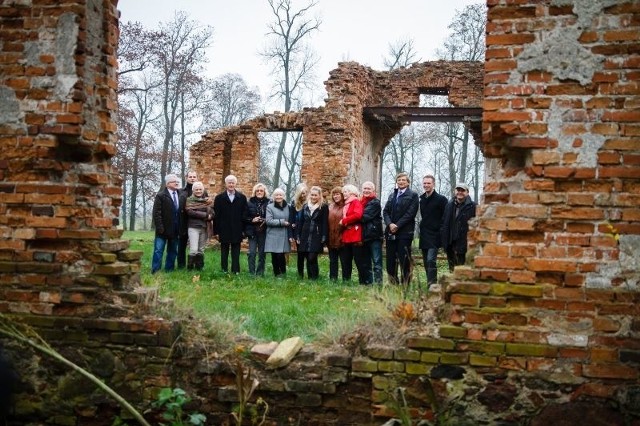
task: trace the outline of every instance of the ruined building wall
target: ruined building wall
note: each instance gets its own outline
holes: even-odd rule
[[[222,182],[217,175],[218,170],[227,170],[237,175],[241,184],[245,184],[247,188],[257,181],[259,142],[256,135],[262,131],[302,131],[303,138],[301,179],[311,185],[319,185],[328,190],[337,185],[348,183],[359,183],[369,180],[378,181],[379,160],[383,149],[404,124],[400,121],[395,123],[364,121],[363,108],[375,106],[419,106],[420,94],[431,88],[444,88],[449,90],[449,102],[456,107],[480,107],[482,90],[483,64],[476,62],[454,62],[438,61],[417,64],[389,72],[377,71],[353,62],[340,63],[337,69],[333,70],[325,84],[327,92],[326,106],[321,108],[307,108],[300,112],[266,114],[239,125],[209,132],[191,148],[191,163],[214,192],[222,189]],[[226,146],[230,156],[219,156],[224,149],[221,144]],[[474,137],[480,141],[479,129],[474,129]]]
[[[81,0],[65,1],[2,1],[0,9],[0,215],[0,325],[6,330],[5,317],[35,327],[42,337],[66,356],[92,371],[135,401],[142,400],[145,386],[165,384],[163,362],[177,333],[176,324],[153,318],[143,320],[138,300],[153,296],[138,289],[141,252],[129,250],[129,242],[121,239],[122,231],[116,228],[122,196],[121,181],[111,162],[116,149],[116,50],[118,38],[116,1]],[[15,363],[21,378],[17,401],[12,408],[16,424],[74,424],[78,418],[92,417],[105,397],[75,373],[11,340],[0,335],[0,345]],[[126,374],[142,367],[155,370],[132,381]],[[74,411],[78,407],[91,407],[81,412]],[[119,412],[105,407],[105,413]]]

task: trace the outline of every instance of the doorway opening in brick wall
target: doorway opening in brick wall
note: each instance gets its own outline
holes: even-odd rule
[[[303,135],[301,131],[275,131],[273,132],[259,132],[258,136],[260,143],[258,177],[258,181],[264,183],[268,187],[271,193],[276,188],[282,188],[285,192],[287,200],[292,200],[294,196],[296,185],[302,181],[301,176],[303,141]],[[275,172],[279,169],[279,173]]]

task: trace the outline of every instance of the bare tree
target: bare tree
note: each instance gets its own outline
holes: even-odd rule
[[[416,134],[411,128],[405,127],[396,135],[391,140],[383,153],[383,164],[387,164],[387,175],[391,181],[395,181],[395,177],[399,172],[404,171],[411,174],[415,165],[417,141]],[[391,71],[398,68],[405,67],[419,60],[414,47],[414,41],[411,39],[400,39],[395,42],[388,45],[387,56],[382,60],[386,68]]]
[[[271,44],[261,53],[264,58],[273,65],[273,74],[276,78],[275,83],[275,92],[271,95],[283,100],[284,112],[289,112],[294,101],[299,98],[300,92],[303,88],[308,87],[312,84],[312,71],[318,60],[305,42],[319,28],[321,21],[317,18],[309,18],[308,15],[317,4],[316,0],[310,0],[301,9],[295,9],[292,4],[292,0],[268,0],[269,5],[274,19],[268,26],[267,36],[271,39]],[[287,132],[283,132],[277,151],[272,184],[276,188],[280,183],[280,176],[284,153],[287,142]]]
[[[162,150],[163,154],[161,162],[160,175],[164,176],[172,167],[173,155],[175,151],[175,136],[177,123],[185,113],[185,97],[187,93],[193,94],[200,91],[193,88],[202,84],[203,67],[206,62],[205,50],[210,45],[213,29],[209,27],[201,27],[195,21],[191,21],[185,12],[176,12],[173,21],[161,25],[161,33],[152,50],[152,56],[154,67],[161,82],[160,103],[162,107],[162,129],[163,139]],[[180,156],[181,168],[185,170],[184,153],[184,139],[182,139]]]
[[[239,124],[254,116],[258,113],[260,101],[260,95],[257,87],[252,89],[247,86],[243,78],[239,74],[227,73],[207,83],[208,89],[208,94],[207,99],[200,103],[201,113],[203,120],[203,125],[199,127],[201,131],[230,126]]]
[[[440,59],[455,61],[483,61],[486,49],[485,44],[486,8],[484,4],[467,5],[462,11],[457,11],[452,21],[448,27],[451,31],[442,48],[435,51]],[[447,150],[449,157],[449,167],[456,167],[455,156],[457,152],[455,145],[460,144],[459,164],[457,169],[449,170],[449,178],[451,185],[455,185],[455,177],[459,176],[458,180],[467,182],[468,178],[467,173],[467,160],[469,156],[469,128],[465,126],[461,137],[457,137],[458,131],[449,127],[447,133],[447,139],[450,145]],[[478,167],[474,167],[474,175],[473,180],[478,184],[480,171]],[[454,126],[462,126],[460,123]],[[475,193],[477,196],[477,187]]]
[[[486,48],[485,43],[486,17],[486,5],[481,3],[466,6],[461,12],[457,10],[453,19],[448,27],[451,31],[448,37],[445,41],[442,49],[437,49],[436,54],[440,59],[453,60],[480,61],[484,59]]]

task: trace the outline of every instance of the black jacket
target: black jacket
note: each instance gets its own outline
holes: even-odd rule
[[[451,245],[456,252],[463,253],[467,251],[467,246],[468,222],[470,218],[475,217],[476,211],[476,205],[468,195],[458,209],[458,214],[456,215],[456,204],[455,197],[447,203],[444,213],[441,231],[442,245],[446,251]]]
[[[249,198],[247,205],[247,217],[245,221],[246,222],[245,233],[247,237],[251,238],[257,234],[266,232],[266,225],[265,221],[266,217],[266,208],[269,202],[269,198],[265,197],[259,198],[254,196],[254,197]],[[262,222],[253,223],[252,221],[256,217],[262,217]]]
[[[377,198],[373,198],[368,201],[364,207],[361,222],[363,227],[362,232],[362,241],[365,242],[383,238],[382,214],[381,216],[382,210],[380,200]]]
[[[324,203],[312,213],[306,203],[298,216],[298,221],[296,224],[296,238],[299,243],[298,247],[298,251],[302,252],[319,253],[323,251],[323,247],[326,243],[328,236],[328,206]]]
[[[171,239],[178,238],[181,226],[181,223],[184,216],[180,213],[181,209],[176,209],[169,190],[166,188],[157,193],[155,197],[152,212],[153,221],[155,229],[155,235],[158,236]]]
[[[396,201],[397,189],[390,194],[384,208],[383,213],[386,234],[389,235],[388,228],[391,223],[396,224],[399,228],[395,234],[397,238],[412,239],[415,227],[415,219],[419,206],[418,194],[409,188],[406,188],[405,192]]]
[[[419,198],[421,218],[419,230],[420,232],[420,240],[419,245],[420,249],[424,249],[437,248],[441,247],[441,235],[440,233],[445,209],[448,201],[446,197],[438,193],[434,190],[428,198],[424,192]]]
[[[215,234],[218,235],[220,243],[240,243],[244,236],[244,232],[247,214],[247,197],[238,191],[235,192],[234,201],[231,202],[226,190],[215,196],[213,207],[214,210]]]

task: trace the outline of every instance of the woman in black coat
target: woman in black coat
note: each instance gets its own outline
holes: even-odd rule
[[[296,224],[296,240],[298,247],[298,255],[306,257],[307,263],[307,274],[308,278],[314,280],[319,277],[318,255],[322,252],[328,236],[328,206],[323,202],[322,189],[317,186],[313,186],[309,191],[308,199],[303,208]]]

